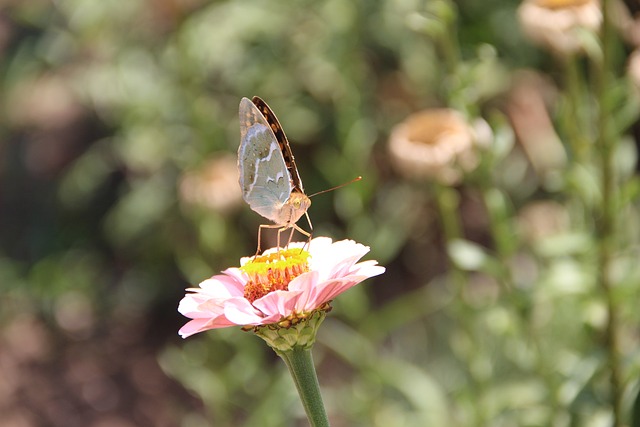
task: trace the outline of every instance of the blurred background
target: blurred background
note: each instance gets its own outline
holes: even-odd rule
[[[242,201],[237,180],[236,154],[239,143],[238,106],[241,97],[259,95],[273,108],[290,140],[308,194],[363,176],[362,181],[314,198],[310,213],[316,235],[353,239],[371,247],[370,255],[388,270],[336,299],[313,352],[327,409],[333,426],[640,426],[632,411],[638,390],[638,300],[640,291],[637,153],[640,74],[640,24],[633,21],[639,5],[609,0],[604,25],[601,4],[588,0],[486,0],[269,1],[141,0],[6,0],[0,6],[0,425],[9,427],[252,426],[305,426],[307,421],[285,366],[259,338],[235,328],[206,332],[182,341],[176,332],[187,321],[175,310],[185,290],[255,252],[260,217]],[[266,233],[268,248],[276,235]]]

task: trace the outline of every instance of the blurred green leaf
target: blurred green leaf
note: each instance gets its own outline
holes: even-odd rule
[[[449,255],[453,261],[460,269],[471,271],[481,271],[498,275],[501,267],[496,259],[488,253],[486,249],[475,243],[463,240],[456,240],[449,243],[448,250]]]

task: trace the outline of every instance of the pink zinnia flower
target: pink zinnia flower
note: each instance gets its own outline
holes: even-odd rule
[[[330,301],[340,294],[366,279],[383,273],[385,269],[374,260],[357,263],[370,249],[365,246],[350,240],[335,242],[325,236],[312,239],[307,248],[304,242],[293,243],[285,249],[271,248],[259,256],[242,258],[240,268],[233,267],[199,284],[199,288],[191,288],[179,304],[179,312],[192,320],[180,329],[179,334],[184,338],[206,330],[238,325],[250,328],[274,324],[285,328],[305,320],[316,311],[328,311]]]

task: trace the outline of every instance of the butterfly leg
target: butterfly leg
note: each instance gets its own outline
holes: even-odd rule
[[[288,247],[291,242],[295,229],[296,228],[291,227],[287,227],[291,229],[291,230],[290,234],[288,238],[286,247]],[[283,231],[286,229],[284,228],[280,230]]]
[[[306,243],[305,244],[301,249],[301,250],[305,250],[305,248],[308,248],[312,235],[312,229],[311,232],[308,232],[303,229],[295,224],[291,224],[288,226],[302,234],[308,238]]]
[[[295,224],[290,224],[283,227],[279,225],[275,224],[260,224],[258,232],[258,245],[257,250],[255,255],[257,256],[261,251],[261,234],[263,229],[268,229],[278,228],[277,237],[277,247],[280,248],[280,236],[282,232],[290,228],[291,232],[287,242],[287,246],[290,244],[293,236],[294,230],[299,232],[304,235],[308,238],[306,243],[302,250],[309,245],[312,236],[313,228],[310,233],[306,231]],[[310,227],[312,225],[307,214],[307,216]]]
[[[291,225],[286,225],[288,226],[283,227],[278,230],[277,241],[277,245],[279,249],[280,247],[280,241],[281,243],[280,234],[284,231],[290,229],[290,234],[287,240],[287,244],[282,248],[287,248],[291,242],[294,232],[299,227]]]
[[[266,228],[272,229],[275,228],[281,228],[281,226],[276,224],[261,224],[260,226],[259,224],[258,237],[258,243],[257,250],[255,256],[257,256],[261,251],[261,234],[263,229]],[[277,244],[279,248],[279,245],[280,229],[278,232],[278,240]]]

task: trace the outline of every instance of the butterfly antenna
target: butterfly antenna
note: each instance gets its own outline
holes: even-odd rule
[[[315,196],[321,194],[331,191],[341,188],[345,186],[361,180],[363,176],[358,176],[350,181],[331,188],[318,192],[315,193],[307,197],[311,198]]]

